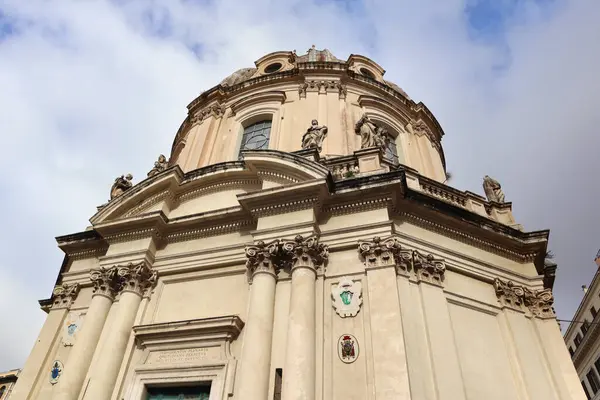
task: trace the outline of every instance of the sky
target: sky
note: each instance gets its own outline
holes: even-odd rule
[[[559,266],[554,291],[558,318],[570,320],[582,297],[581,285],[589,284],[595,272],[594,256],[600,247],[599,178],[600,120],[596,96],[600,93],[600,2],[596,0],[305,0],[184,0],[104,1],[0,0],[0,205],[4,208],[0,242],[0,371],[22,367],[45,319],[36,300],[49,298],[63,258],[54,237],[85,230],[97,206],[107,201],[114,178],[129,172],[140,182],[160,153],[169,154],[171,143],[192,99],[239,68],[254,66],[254,61],[272,51],[296,49],[299,55],[312,46],[329,49],[341,60],[358,53],[371,58],[386,69],[385,78],[398,84],[416,101],[424,101],[446,131],[443,144],[452,187],[482,194],[482,177],[487,174],[500,181],[517,220],[527,231],[550,229],[550,247]]]

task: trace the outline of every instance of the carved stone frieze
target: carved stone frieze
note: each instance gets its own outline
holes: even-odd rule
[[[310,80],[306,81],[299,85],[298,90],[300,98],[306,98],[306,92],[333,93],[337,93],[340,99],[345,99],[347,94],[347,90],[345,85],[338,81],[334,80]]]
[[[534,291],[522,286],[514,284],[511,280],[506,282],[496,278],[494,281],[494,288],[499,301],[503,306],[518,310],[529,310],[532,315],[542,318],[555,318],[555,313],[552,306],[554,301],[553,295],[551,289],[547,289]]]
[[[119,289],[119,281],[117,273],[117,268],[115,267],[105,268],[107,267],[100,267],[102,268],[90,271],[90,279],[94,287],[93,292],[94,295],[101,295],[114,299],[115,296]]]
[[[316,269],[326,264],[328,260],[329,252],[328,246],[319,242],[319,238],[316,234],[306,238],[298,234],[293,240],[282,240],[281,248],[284,265],[288,266],[292,270],[296,268],[303,268]]]
[[[80,287],[78,283],[68,284],[69,283],[64,283],[56,286],[53,290],[53,294],[52,309],[69,308],[74,300],[75,300],[80,290]]]
[[[436,258],[431,254],[425,255],[416,250],[409,249],[402,246],[396,237],[392,236],[385,239],[378,237],[374,237],[372,241],[359,241],[358,251],[367,268],[372,268],[390,266],[394,266],[399,275],[409,276],[414,275],[417,280],[439,285],[441,285],[444,278],[445,270],[446,270],[444,261]]]
[[[190,116],[190,121],[191,125],[198,123],[200,123],[207,118],[211,116],[216,117],[214,118],[219,118],[223,117],[226,111],[226,107],[218,102],[214,104],[210,105]]]
[[[247,246],[246,245],[245,252],[247,259],[246,265],[250,281],[252,281],[252,277],[256,274],[261,273],[267,273],[276,276],[277,272],[280,267],[279,263],[280,253],[280,244],[279,240],[275,240],[267,244],[263,241],[258,241],[255,245]]]
[[[135,263],[130,263],[124,266],[117,266],[117,272],[120,283],[120,291],[125,292],[127,291],[136,293],[142,296],[147,296],[157,282],[158,275],[157,271],[148,266],[145,261]]]

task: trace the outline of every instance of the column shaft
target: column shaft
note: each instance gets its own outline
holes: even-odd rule
[[[124,291],[121,295],[118,306],[117,314],[109,328],[110,330],[102,351],[95,366],[84,400],[109,400],[113,391],[126,348],[126,347],[141,300],[142,296],[138,293],[130,291]]]
[[[314,400],[315,396],[315,306],[315,290],[316,272],[311,268],[307,267],[293,268],[292,277],[291,294],[285,362],[283,372],[283,383],[282,400]]]
[[[237,390],[237,394],[247,399],[266,399],[268,395],[269,383],[274,312],[276,279],[273,273],[261,272],[254,275],[250,293],[250,303],[247,320],[244,330],[244,344],[242,349],[240,373],[240,382]]]
[[[113,299],[105,295],[94,295],[86,314],[83,326],[71,351],[60,380],[58,384],[59,388],[56,397],[57,400],[76,400],[82,388],[82,384],[84,380],[88,370],[101,333],[112,303]]]

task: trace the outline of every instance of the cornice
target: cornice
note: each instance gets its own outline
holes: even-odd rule
[[[239,111],[257,103],[265,103],[272,102],[282,104],[286,101],[286,96],[285,92],[281,91],[272,91],[268,92],[264,92],[256,93],[244,97],[234,103],[230,105],[232,113],[231,115],[235,116]]]

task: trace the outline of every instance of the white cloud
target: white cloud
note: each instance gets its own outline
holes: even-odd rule
[[[4,290],[0,292],[0,314],[7,323],[0,324],[0,371],[22,365],[43,321],[35,300],[49,296],[62,260],[62,254],[55,246],[53,236],[84,230],[96,206],[106,201],[114,177],[130,171],[140,180],[160,153],[168,154],[175,133],[185,115],[187,103],[236,69],[253,65],[254,60],[271,51],[297,49],[300,54],[313,44],[331,49],[340,59],[357,52],[370,56],[388,71],[386,76],[404,88],[415,101],[423,100],[439,119],[447,134],[444,141],[448,164],[458,188],[479,191],[481,177],[487,173],[500,179],[519,219],[528,230],[552,228],[552,246],[561,267],[556,287],[559,315],[568,319],[578,303],[578,287],[592,278],[592,260],[600,233],[596,209],[598,165],[595,155],[600,140],[594,131],[600,115],[594,108],[600,82],[595,76],[600,67],[599,32],[600,2],[584,0],[540,6],[531,1],[509,21],[504,37],[496,43],[473,41],[467,25],[464,1],[393,1],[341,2],[259,1],[177,2],[61,2],[0,0],[2,13],[28,22],[18,27],[20,33],[0,39],[0,145],[2,149],[0,184],[6,220],[0,238]],[[507,68],[497,72],[495,65],[503,65]]]

